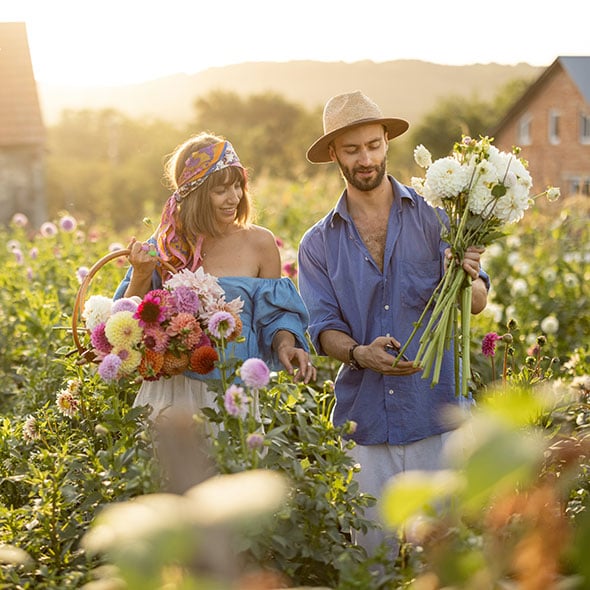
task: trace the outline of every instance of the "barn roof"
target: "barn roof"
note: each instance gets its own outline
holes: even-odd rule
[[[42,118],[36,83],[33,72],[29,49],[25,22],[0,22],[0,147],[6,147],[41,144],[45,142],[45,130]]]

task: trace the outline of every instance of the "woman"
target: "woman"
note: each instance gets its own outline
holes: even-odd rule
[[[244,303],[241,315],[243,341],[233,343],[233,353],[243,360],[254,357],[263,358],[273,369],[281,366],[297,379],[306,383],[316,378],[316,371],[311,362],[305,335],[308,319],[307,311],[292,281],[281,277],[281,260],[275,238],[269,230],[251,223],[251,207],[247,189],[246,172],[231,144],[222,138],[211,134],[203,133],[188,139],[174,151],[165,166],[165,175],[174,192],[165,205],[159,228],[146,244],[132,239],[129,248],[130,269],[115,294],[115,298],[136,296],[143,297],[149,290],[160,287],[161,280],[153,250],[156,245],[158,257],[180,270],[200,268],[217,278],[229,301],[239,296]],[[204,380],[212,376],[186,372],[169,378],[143,382],[134,405],[151,405],[153,417],[168,407],[196,412],[199,408],[213,405],[215,395],[207,390]]]

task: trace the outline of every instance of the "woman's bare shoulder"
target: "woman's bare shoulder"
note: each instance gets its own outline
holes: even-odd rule
[[[276,240],[274,235],[271,230],[265,227],[251,224],[246,229],[248,239],[258,246],[268,246],[272,244],[276,246]]]

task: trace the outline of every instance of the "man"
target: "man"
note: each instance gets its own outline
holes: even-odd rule
[[[343,362],[335,383],[336,402],[333,419],[337,425],[351,419],[358,425],[352,437],[357,444],[351,452],[361,467],[358,477],[361,490],[379,498],[384,484],[395,474],[411,469],[434,470],[440,468],[442,450],[446,437],[457,425],[446,420],[448,406],[460,403],[455,397],[453,358],[452,351],[446,351],[438,384],[433,387],[411,360],[418,347],[420,331],[406,350],[409,360],[401,360],[392,368],[393,354],[407,339],[444,272],[449,254],[448,244],[441,240],[439,220],[434,210],[412,189],[386,174],[388,142],[405,132],[409,125],[402,119],[384,117],[377,105],[360,91],[334,96],[326,104],[323,115],[324,133],[308,150],[307,157],[311,163],[337,162],[345,182],[345,189],[334,209],[305,233],[299,246],[299,288],[311,316],[309,331],[318,352]],[[470,248],[464,257],[463,267],[473,280],[472,314],[482,312],[487,302],[488,276],[479,268],[482,249]],[[371,555],[385,537],[376,530],[358,539]],[[366,515],[378,521],[375,508]],[[389,540],[396,550],[396,540]]]

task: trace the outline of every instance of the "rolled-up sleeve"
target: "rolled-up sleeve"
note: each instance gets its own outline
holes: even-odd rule
[[[325,248],[321,232],[312,230],[303,237],[300,245],[298,255],[299,274],[298,279],[299,289],[310,314],[309,335],[319,355],[327,354],[321,348],[319,337],[324,330],[337,330],[350,334],[350,327],[343,318],[338,303],[338,299],[333,288],[333,284],[328,275],[325,254]]]
[[[254,303],[252,320],[254,331],[257,336],[258,347],[264,358],[272,359],[274,365],[278,365],[278,358],[272,348],[272,342],[275,335],[279,330],[285,330],[293,334],[299,347],[309,351],[306,335],[306,330],[309,319],[308,311],[293,282],[288,277],[278,280],[263,280],[259,282],[259,286],[253,298]]]

